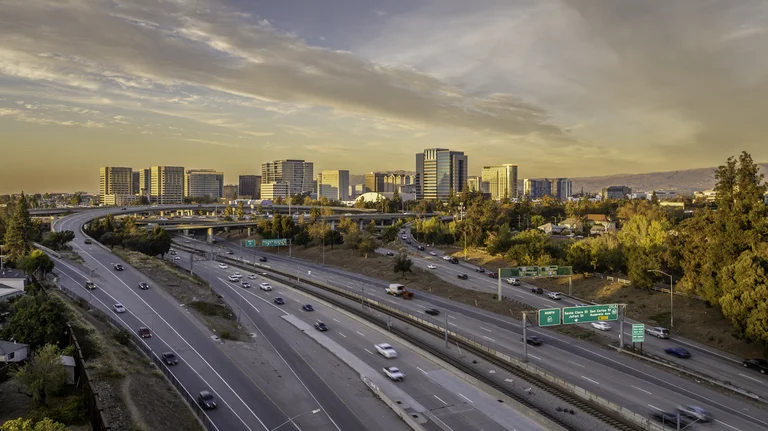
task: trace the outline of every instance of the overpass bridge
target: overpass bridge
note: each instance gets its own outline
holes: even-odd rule
[[[212,214],[222,212],[228,206],[235,208],[236,206],[224,204],[182,204],[178,205],[129,206],[124,209],[115,213],[116,215],[123,214],[145,213],[143,214],[159,213],[162,215],[192,215],[198,211]],[[96,210],[102,210],[106,207],[66,207],[64,208],[42,209],[30,210],[30,214],[34,216],[52,216],[56,215],[60,216],[72,213],[77,213]],[[266,211],[271,212],[286,213],[296,211],[308,211],[319,206],[305,205],[276,205],[246,205],[245,208],[254,209],[261,207]],[[322,208],[329,208],[337,213],[352,214],[366,214],[376,213],[376,209],[363,209],[348,207],[319,207]]]

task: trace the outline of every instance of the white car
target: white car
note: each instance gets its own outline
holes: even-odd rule
[[[229,267],[226,264],[222,263],[221,263],[217,266],[222,269],[226,269]]]
[[[432,256],[437,256],[437,253],[435,251],[431,251],[428,253]]]
[[[249,274],[247,278],[252,280],[256,279],[256,276],[252,274]]]
[[[405,235],[401,235],[401,238],[404,240],[408,239],[407,238],[407,236]]]
[[[121,304],[119,303],[117,303],[113,305],[113,308],[116,313],[122,313],[126,312],[126,308]]]
[[[559,292],[553,292],[548,294],[549,298],[553,300],[561,300],[562,298]]]
[[[272,290],[272,286],[268,283],[264,282],[266,283],[260,283],[260,289],[264,291],[270,291]]]
[[[234,282],[239,282],[241,278],[233,276],[230,276],[228,277],[229,281]]]
[[[611,325],[606,322],[592,322],[591,325],[594,328],[603,331],[607,331],[611,330]]]
[[[395,358],[397,357],[397,353],[394,348],[390,345],[386,343],[382,343],[380,344],[376,344],[375,347],[378,353],[385,357],[386,358]]]
[[[403,381],[405,376],[397,367],[384,367],[383,370],[384,374],[392,380],[395,381]]]
[[[427,269],[436,269],[437,267],[437,266],[433,264],[429,264],[427,267],[429,268]]]
[[[173,257],[173,259],[174,261],[179,260],[180,260],[180,256],[177,255]]]
[[[232,275],[235,277],[242,278],[242,275],[238,272],[236,272]]]
[[[516,278],[507,278],[506,281],[509,284],[515,286],[519,286],[520,284],[520,280]]]
[[[443,255],[445,256],[442,256],[442,259],[446,261],[450,261],[451,260],[451,256],[447,255]]]

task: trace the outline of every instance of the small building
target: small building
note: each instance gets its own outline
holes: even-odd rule
[[[4,268],[0,273],[0,301],[5,301],[16,296],[24,294],[24,289],[27,283],[27,278],[24,272],[18,269]]]
[[[603,200],[609,200],[613,199],[618,200],[625,199],[627,196],[632,194],[632,189],[626,186],[610,186],[602,189],[601,195]]]
[[[17,363],[27,359],[29,352],[29,345],[15,342],[0,340],[0,363]]]
[[[558,224],[562,229],[566,229],[572,232],[577,231],[581,231],[584,225],[582,221],[575,217],[571,217]]]
[[[588,214],[586,218],[588,227],[592,227],[598,225],[603,226],[604,229],[603,232],[616,229],[616,222],[610,220],[607,215],[601,214]]]
[[[67,372],[67,384],[74,385],[75,383],[75,371],[76,363],[74,357],[70,356],[63,355],[60,357],[62,365],[63,365]]]
[[[551,223],[547,223],[536,228],[540,230],[547,234],[560,234],[565,228],[565,227],[555,224]]]

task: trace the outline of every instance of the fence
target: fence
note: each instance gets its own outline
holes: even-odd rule
[[[601,273],[594,273],[594,275],[598,276],[602,279],[619,282],[624,285],[632,285],[631,280],[622,278],[616,276],[612,276]],[[698,300],[703,301],[701,297],[696,295],[692,295],[682,291],[677,290],[673,290],[673,294],[677,296],[689,298]],[[663,293],[670,293],[670,288],[664,287],[669,285],[655,285],[648,288],[651,290]]]

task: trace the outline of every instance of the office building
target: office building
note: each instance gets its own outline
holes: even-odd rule
[[[354,199],[366,192],[366,188],[365,184],[355,184],[349,186],[349,194],[350,200]]]
[[[385,188],[385,181],[386,173],[380,172],[370,172],[365,174],[365,192],[383,192]]]
[[[572,194],[572,180],[565,178],[557,178],[551,180],[551,196],[557,199],[562,201],[566,201]]]
[[[138,171],[132,171],[131,192],[131,194],[135,195],[139,193],[140,187],[140,172]]]
[[[150,200],[152,204],[157,204],[161,205],[168,204],[179,204],[183,203],[185,174],[184,167],[176,166],[153,166],[150,170],[151,183],[150,186]]]
[[[271,162],[263,163],[261,179],[262,183],[287,183],[289,187],[289,194],[293,195],[313,192],[313,183],[314,179],[313,168],[313,163],[302,160],[279,160]]]
[[[262,183],[260,187],[260,191],[261,199],[266,200],[273,200],[277,198],[286,198],[290,197],[290,185],[285,182],[271,182],[267,183]]]
[[[610,186],[602,189],[601,195],[603,200],[619,199],[624,199],[632,193],[632,189],[628,187],[624,186]]]
[[[211,169],[190,169],[185,172],[184,179],[184,196],[192,198],[204,198],[219,199],[223,197],[224,173]]]
[[[518,199],[518,193],[517,183],[518,173],[518,167],[514,164],[505,164],[494,166],[486,166],[482,168],[481,177],[481,181],[488,184],[490,194],[492,199],[499,201],[503,199]]]
[[[528,198],[533,200],[542,198],[546,196],[551,196],[552,188],[551,182],[547,179],[524,179],[524,195]]]
[[[467,187],[469,191],[474,192],[479,192],[485,194],[489,194],[489,183],[482,180],[482,177],[478,176],[471,176],[467,178]]]
[[[448,200],[452,193],[460,193],[467,184],[468,157],[463,152],[451,151],[447,149],[435,148],[431,149],[425,149],[423,153],[416,154],[417,199],[438,200]]]
[[[413,185],[414,179],[412,175],[405,174],[391,173],[386,173],[384,177],[384,192],[393,192],[397,190],[400,186],[409,185]]]
[[[223,190],[223,197],[228,200],[233,200],[239,197],[239,189],[238,185],[224,185]]]
[[[150,192],[151,188],[151,169],[139,169],[139,189],[137,193],[138,194],[147,198],[148,201],[151,200]]]
[[[260,199],[260,189],[262,177],[258,175],[239,175],[239,182],[238,193],[240,198],[247,199]]]
[[[318,188],[318,198],[324,197],[328,199],[343,201],[349,200],[349,170],[325,170],[318,174],[317,180]]]
[[[133,178],[132,173],[132,169],[128,167],[100,167],[99,190],[99,199],[102,204],[105,200],[105,196],[109,195],[128,196],[132,194],[132,182]]]

